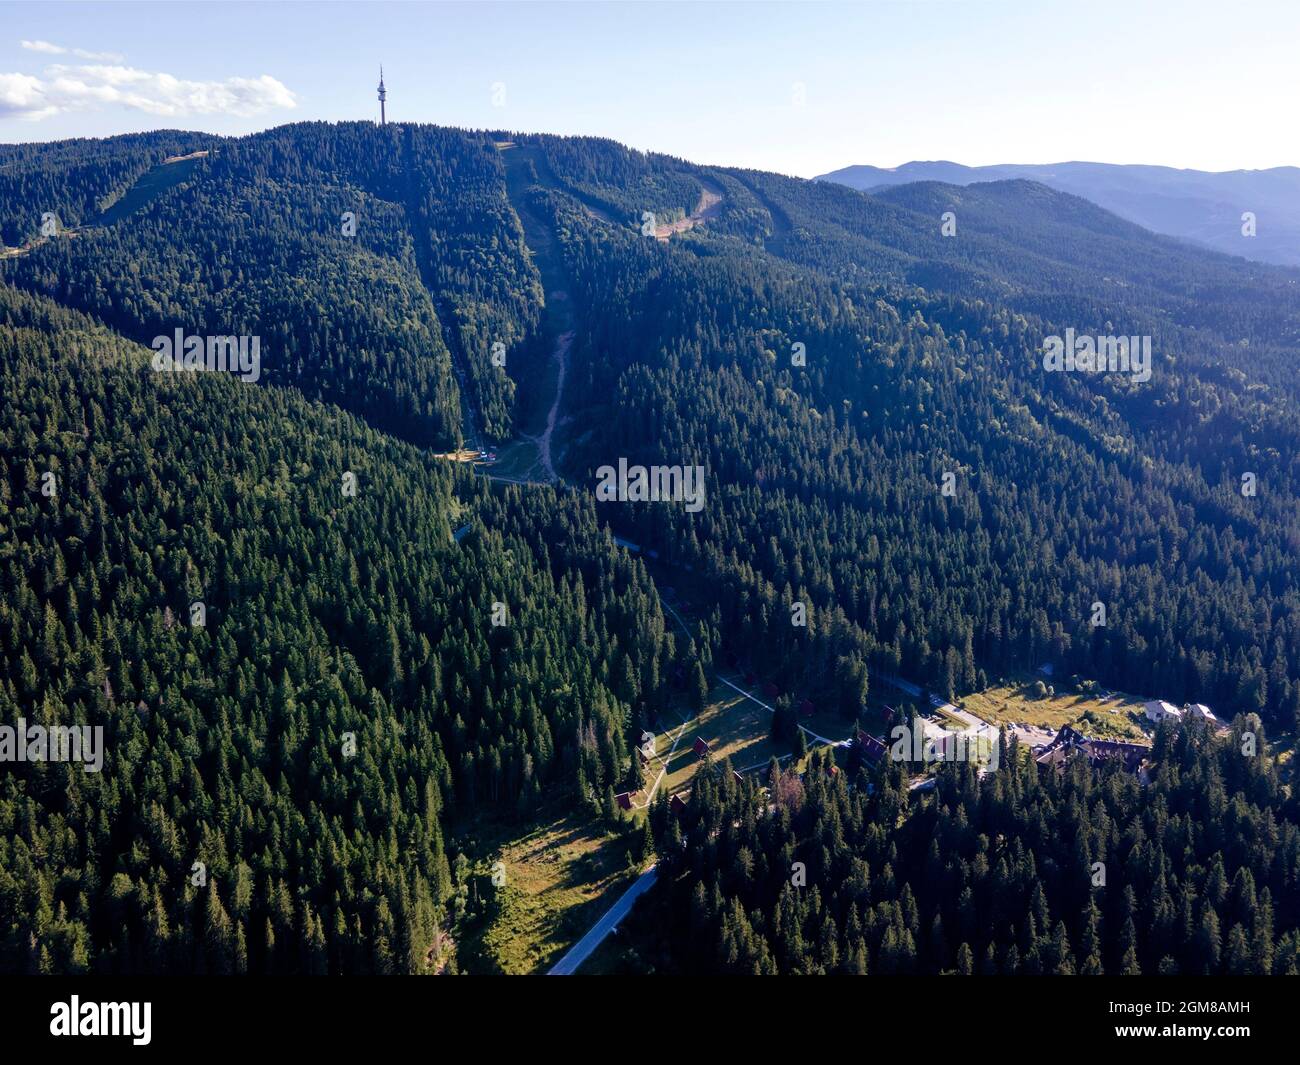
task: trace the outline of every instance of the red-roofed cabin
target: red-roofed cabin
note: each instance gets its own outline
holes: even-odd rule
[[[734,780],[738,783],[742,783],[744,778],[738,771],[733,770],[733,776]]]
[[[815,712],[814,704],[808,699],[805,699],[799,704],[798,711],[800,717],[809,717],[814,716]]]
[[[752,687],[755,682],[755,676],[753,673],[747,672],[744,677],[744,683],[746,687]]]
[[[709,753],[710,749],[708,743],[701,738],[697,738],[693,748],[694,752],[697,756],[702,757]]]
[[[856,737],[858,747],[863,757],[873,764],[882,760],[887,753],[888,749],[883,741],[863,731],[859,730]]]
[[[670,810],[680,818],[687,811],[687,804],[677,795],[673,795],[670,800]]]
[[[616,801],[619,807],[625,810],[631,810],[633,806],[632,802],[633,792],[625,792],[615,795]]]
[[[763,685],[763,691],[764,695],[770,698],[776,698],[779,694],[779,690],[773,682],[765,682]]]

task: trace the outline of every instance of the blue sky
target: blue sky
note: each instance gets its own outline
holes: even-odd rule
[[[166,128],[242,133],[301,119],[375,118],[378,65],[385,64],[390,118],[462,126],[598,135],[708,163],[751,166],[808,176],[853,163],[893,166],[912,159],[950,159],[969,164],[1083,159],[1217,170],[1299,164],[1300,4],[1293,0],[1144,2],[1140,0],[992,0],[873,2],[852,3],[101,3],[4,3],[0,31],[0,142],[44,140]]]

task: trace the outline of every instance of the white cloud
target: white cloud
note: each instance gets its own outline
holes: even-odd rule
[[[58,65],[47,67],[42,77],[13,73],[0,73],[0,117],[15,117],[35,121],[57,114],[118,106],[170,118],[192,115],[225,114],[249,117],[273,109],[296,108],[296,96],[278,80],[266,74],[256,78],[231,77],[221,81],[193,81],[116,64]],[[22,42],[24,46],[41,52],[60,48],[47,42]]]
[[[50,108],[43,97],[40,80],[30,75],[12,73],[0,73],[0,117],[16,114],[34,121],[57,113],[57,109]]]
[[[30,41],[25,39],[20,42],[22,48],[32,51],[50,54],[62,54],[66,52],[66,49],[48,42],[40,40]]]
[[[20,43],[24,49],[45,54],[58,55],[70,54],[78,58],[89,60],[109,62],[121,62],[126,58],[119,53],[105,52],[95,52],[80,48],[67,48],[47,41],[39,40],[30,41],[24,39]]]

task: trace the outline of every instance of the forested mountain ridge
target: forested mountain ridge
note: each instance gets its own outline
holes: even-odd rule
[[[1054,660],[1128,689],[1258,710],[1290,725],[1297,709],[1296,487],[1295,278],[1290,272],[1182,249],[1191,277],[1168,264],[1170,242],[1141,233],[1079,200],[1024,183],[974,197],[973,232],[943,239],[938,216],[878,203],[849,190],[747,172],[706,170],[730,191],[719,221],[665,246],[639,238],[634,221],[612,227],[577,207],[556,212],[584,320],[571,395],[574,470],[589,470],[619,454],[644,462],[702,462],[710,471],[714,504],[697,516],[651,506],[633,533],[724,582],[719,638],[771,664],[782,685],[818,684],[828,658],[866,652],[877,665],[930,679],[943,692],[975,687],[979,673]],[[1042,372],[1043,337],[1065,331],[1152,335],[1152,380]],[[859,632],[810,657],[801,644],[816,635],[772,625],[797,599],[831,622],[843,610]],[[910,269],[924,251],[926,278],[939,277],[933,258],[947,253],[956,270],[950,291],[920,285]],[[1022,269],[1025,254],[1048,247],[1060,267]],[[1061,206],[1052,231],[1034,227],[1044,200]],[[1111,625],[1091,628],[1087,611],[1096,600],[1108,604]],[[1270,489],[1247,498],[1239,490],[1246,472]],[[963,487],[951,498],[939,494],[945,471]],[[794,344],[806,348],[807,366],[794,365]],[[618,154],[618,146],[596,141],[588,150]],[[687,169],[661,156],[656,166]]]
[[[219,139],[210,135],[177,131],[158,131],[96,140],[80,139],[53,143],[0,145],[0,203],[5,204],[0,226],[0,245],[18,245],[38,233],[44,214],[53,213],[66,228],[94,222],[119,199],[141,176],[168,158],[203,150]]]
[[[539,295],[535,277],[522,253],[518,223],[505,199],[500,164],[485,138],[424,127],[379,129],[369,124],[315,124],[276,129],[245,139],[192,141],[212,149],[189,180],[142,206],[125,221],[85,228],[74,240],[47,242],[13,263],[11,281],[89,312],[142,344],[180,324],[192,332],[259,336],[266,379],[360,412],[372,423],[418,443],[448,448],[458,443],[460,408],[447,345],[454,345],[469,367],[490,436],[507,433],[513,396],[511,381],[487,362],[492,340],[515,345],[536,321]],[[65,156],[53,148],[47,156],[24,164],[43,179],[38,189],[15,177],[0,204],[7,216],[27,217]],[[120,184],[94,188],[105,200],[121,194],[135,172],[120,167],[108,175]]]
[[[547,788],[607,796],[625,773],[628,736],[658,699],[672,646],[644,571],[613,548],[589,501],[537,491],[490,494],[484,483],[293,392],[246,385],[225,375],[154,375],[148,354],[68,310],[0,286],[4,433],[0,704],[4,720],[102,726],[111,754],[101,775],[58,763],[6,765],[0,796],[0,961],[14,971],[423,972],[439,964],[451,883],[443,837],[445,819],[492,807],[525,820]],[[473,527],[453,544],[451,516]],[[507,605],[506,624],[491,623],[495,602]]]
[[[826,699],[852,721],[875,669],[906,674],[951,695],[1042,662],[1137,693],[1208,702],[1225,718],[1256,711],[1271,732],[1293,729],[1300,702],[1297,274],[1183,248],[1038,184],[913,188],[888,197],[631,151],[609,141],[364,123],[308,123],[232,140],[183,134],[3,150],[21,167],[0,185],[9,242],[32,245],[0,268],[3,717],[104,724],[119,755],[98,778],[55,765],[6,770],[0,804],[0,965],[20,970],[425,971],[441,966],[452,883],[445,834],[480,810],[526,824],[544,795],[616,823],[614,792],[642,784],[634,744],[677,697],[674,681],[717,660],[743,664],[790,693]],[[555,453],[570,490],[492,485],[429,455],[459,444],[466,421],[492,440],[509,440],[542,370],[547,289],[520,217],[544,224],[574,322]],[[261,336],[262,379],[152,373],[148,343],[175,330]],[[1066,331],[1152,336],[1152,379],[1043,372],[1043,340]],[[705,507],[594,503],[595,469],[619,461],[705,467]],[[1256,806],[1251,825],[1283,821],[1280,865],[1252,877],[1294,891],[1294,813],[1284,786],[1263,770],[1261,780],[1229,790]],[[650,571],[611,540],[611,529],[656,552],[658,573],[688,574],[701,609],[686,638],[667,629]],[[172,156],[209,151],[111,223],[101,215]],[[1025,854],[1044,856],[1052,810],[1003,825]],[[70,235],[38,241],[41,198],[62,181]],[[708,191],[723,197],[706,222],[664,240],[645,228],[688,218]],[[881,813],[857,795],[826,815],[863,829]],[[1131,832],[1139,813],[1125,791],[1106,811]],[[190,880],[194,861],[218,872],[201,892]],[[963,783],[957,820],[985,801]],[[1135,945],[1143,967],[1163,962],[1160,945]],[[880,839],[846,841],[875,865]],[[195,599],[206,604],[206,627],[186,622]],[[940,234],[945,210],[957,214],[957,237]],[[809,606],[809,625],[791,625],[793,604]],[[710,902],[707,921],[736,923]],[[1279,902],[1279,935],[1295,926]]]

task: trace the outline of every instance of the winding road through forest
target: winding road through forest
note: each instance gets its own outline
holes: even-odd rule
[[[517,479],[491,474],[487,467],[479,470],[491,479],[509,483],[564,484],[559,468],[555,431],[560,422],[570,354],[577,334],[577,323],[555,234],[528,204],[530,181],[535,174],[550,172],[544,158],[534,149],[519,146],[516,142],[504,141],[497,144],[506,170],[507,195],[523,230],[525,248],[537,269],[542,285],[544,305],[543,328],[556,338],[551,352],[555,367],[555,389],[543,428],[537,433],[518,432],[518,438],[536,446],[543,481],[531,480],[532,470]],[[724,192],[714,183],[700,176],[701,194],[694,211],[682,219],[655,227],[655,238],[666,243],[673,234],[685,232],[717,216],[724,202]],[[591,217],[610,224],[616,224],[606,212],[574,196]],[[471,400],[467,404],[467,422],[477,421]],[[474,424],[466,438],[481,439],[478,425]]]
[[[518,431],[518,438],[535,444],[544,481],[531,480],[531,469],[521,479],[492,474],[489,467],[475,466],[481,474],[492,480],[505,483],[566,485],[556,466],[555,431],[560,420],[570,354],[578,329],[555,235],[528,205],[527,155],[512,141],[497,144],[506,166],[508,195],[523,230],[525,246],[537,269],[542,283],[544,306],[543,329],[555,337],[551,355],[556,366],[555,387],[543,429],[534,435]],[[619,923],[641,895],[654,884],[658,873],[652,864],[550,971],[550,975],[572,975]],[[678,221],[655,228],[655,238],[666,243],[673,234],[684,232],[718,215],[724,198],[721,190],[702,180],[703,189],[695,211]],[[667,761],[658,757],[662,767],[643,805],[648,807],[666,773]],[[661,605],[671,614],[689,640],[690,632],[680,615],[660,596]],[[668,757],[673,754],[690,722],[685,719],[676,733]],[[584,204],[591,217],[610,222],[606,214]],[[473,405],[467,405],[467,421],[474,422]],[[830,742],[810,732],[815,741]],[[473,425],[470,432],[478,436],[478,425]]]

